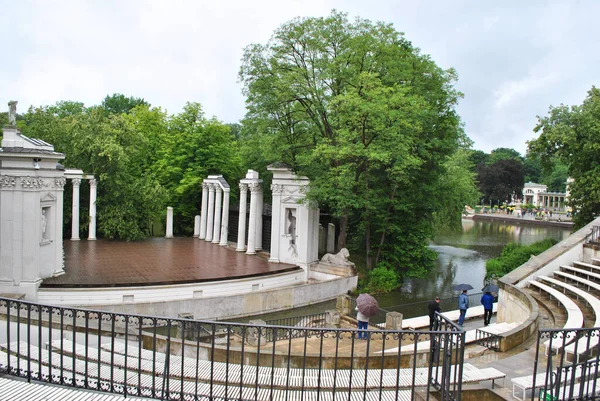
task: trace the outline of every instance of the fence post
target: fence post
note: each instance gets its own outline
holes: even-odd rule
[[[350,315],[351,311],[351,298],[347,295],[342,295],[337,297],[336,304],[336,309],[342,316],[349,315]]]
[[[340,328],[341,317],[339,312],[336,310],[327,310],[326,312],[325,310],[326,316],[326,327],[331,327]]]
[[[266,324],[264,320],[250,320],[249,323],[254,327],[249,327],[248,330],[246,339],[248,344],[252,346],[259,346],[259,334],[260,326],[264,326]],[[260,336],[260,345],[263,345],[267,343],[267,339],[266,332],[263,332]]]
[[[385,328],[388,330],[402,330],[402,328],[403,314],[399,312],[389,312],[387,313],[386,314],[386,321]]]

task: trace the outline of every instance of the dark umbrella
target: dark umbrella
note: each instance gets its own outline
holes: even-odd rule
[[[470,290],[474,288],[469,284],[458,284],[453,286],[453,290],[458,291]]]
[[[483,293],[484,292],[487,292],[496,293],[499,291],[499,287],[497,285],[493,284],[489,284],[482,288]]]
[[[379,309],[377,300],[369,294],[363,293],[358,296],[356,301],[359,312],[365,316],[368,317],[374,316],[378,311]]]

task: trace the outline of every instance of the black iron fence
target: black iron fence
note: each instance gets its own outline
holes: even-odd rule
[[[280,326],[302,328],[322,328],[326,327],[326,319],[327,313],[317,313],[308,315],[266,320],[264,324],[271,326]],[[273,335],[277,334],[277,340],[286,339],[289,335],[293,338],[299,338],[304,336],[305,334],[303,330],[280,330],[278,331],[268,331],[266,341],[270,342],[274,341]]]
[[[539,389],[539,399],[546,400],[595,400],[600,399],[600,370],[598,369],[600,362],[599,344],[600,328],[592,328],[588,329],[556,329],[538,330],[537,347],[534,364],[531,400],[537,399],[536,393]]]
[[[203,321],[136,315],[51,306],[0,298],[0,373],[61,385],[127,395],[169,400],[242,399],[246,400],[361,399],[415,399],[417,391],[427,400],[434,391],[437,399],[460,400],[465,334],[453,323],[438,315],[436,322],[437,331],[427,332],[368,330],[365,339],[359,339],[357,329],[325,328],[309,328]]]

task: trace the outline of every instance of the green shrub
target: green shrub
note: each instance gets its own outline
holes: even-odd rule
[[[528,245],[522,245],[514,243],[507,244],[498,258],[489,259],[486,263],[486,278],[495,277],[501,277],[515,269],[529,260],[531,256],[538,255],[551,247],[558,242],[554,239],[547,239]]]
[[[380,263],[377,267],[369,272],[364,291],[373,294],[389,292],[397,288],[402,284],[396,272],[393,268],[389,268],[385,263]]]

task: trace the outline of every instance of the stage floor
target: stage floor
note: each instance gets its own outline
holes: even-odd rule
[[[194,238],[154,238],[143,241],[128,242],[99,240],[95,241],[64,241],[65,263],[65,275],[43,280],[41,287],[110,287],[170,284],[213,281],[237,278],[253,277],[301,269],[291,264],[271,263],[258,256],[250,255]]]

